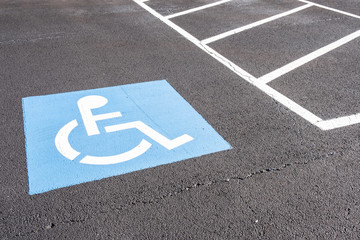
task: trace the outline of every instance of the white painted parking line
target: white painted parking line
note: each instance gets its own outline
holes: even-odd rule
[[[315,6],[335,12],[345,15],[355,18],[360,19],[360,16],[340,10],[333,8],[325,6],[320,4],[314,3],[310,1],[304,0],[297,0],[304,3],[313,4]]]
[[[307,4],[300,7],[284,12],[256,22],[238,28],[233,30],[228,31],[212,37],[205,39],[200,42],[203,44],[208,44],[210,43],[230,36],[241,32],[261,25],[275,20],[289,15],[295,13],[313,6],[313,4]]]
[[[190,41],[199,47],[203,49],[203,47],[200,43],[200,41],[182,28],[177,25],[160,14],[150,7],[148,6],[140,0],[134,0],[134,2],[135,2],[143,8],[154,16],[159,19],[173,29]]]
[[[269,96],[282,104],[308,121],[313,124],[314,124],[323,120],[312,113],[277,91],[269,86],[261,82],[257,81],[257,78],[256,78],[235,64],[225,57],[220,54],[210,47],[202,44],[199,40],[183,29],[169,20],[164,17],[148,6],[138,0],[133,0],[150,13],[161,20],[166,24],[182,35],[187,39],[221,63],[242,78],[250,83],[254,85]]]
[[[326,46],[319,49],[294,61],[286,65],[267,74],[257,79],[260,81],[264,83],[268,83],[277,78],[303,65],[329,52],[355,39],[359,37],[360,35],[360,30],[359,30]]]
[[[244,70],[239,67],[207,45],[203,45],[198,39],[186,31],[182,28],[175,24],[171,21],[154,10],[152,8],[141,2],[141,0],[134,0],[134,1],[146,10],[153,15],[158,18],[173,29],[183,36],[188,40],[204,51],[217,60],[227,67],[235,72],[240,76],[251,83],[255,82],[257,79],[253,76]]]
[[[323,120],[311,112],[301,106],[295,102],[279,92],[267,85],[260,82],[255,82],[254,85],[269,96],[286,107],[290,110],[297,114],[309,122],[314,125],[319,122],[323,121]]]
[[[338,128],[356,124],[360,123],[360,113],[352,115],[338,118],[322,121],[321,121],[315,124],[317,126],[321,129],[324,130],[330,130]]]
[[[211,56],[217,60],[228,68],[234,72],[242,78],[249,82],[253,84],[257,81],[257,78],[253,76],[249,73],[219,53],[210,47],[206,45],[201,45],[200,43],[201,48]]]
[[[209,46],[205,45],[205,50],[206,48],[207,53],[216,59],[232,71],[242,78],[255,86],[269,96],[283,105],[289,109],[302,117],[306,120],[313,124],[315,124],[323,120],[317,116],[293,101],[284,95],[267,85],[259,81],[253,76],[217,52]]]
[[[228,68],[243,79],[250,83],[272,98],[303,118],[312,124],[323,130],[329,130],[346,126],[358,123],[360,123],[360,113],[346,117],[336,118],[337,119],[324,120],[314,114],[271,87],[266,84],[274,79],[274,75],[278,77],[324,54],[360,36],[360,30],[345,37],[297,60],[271,73],[266,77],[264,76],[258,79],[207,45],[205,44],[212,42],[213,39],[206,39],[201,41],[168,19],[170,17],[165,17],[160,14],[140,0],[133,0],[139,5],[173,29],[184,37]],[[312,6],[320,6],[311,2],[301,0],[302,2],[306,2],[307,4],[301,7],[285,12],[290,14]],[[350,15],[348,13],[340,11],[335,11],[346,15]],[[252,26],[253,27],[260,25],[260,24]]]
[[[164,18],[169,19],[184,15],[194,12],[202,10],[208,8],[216,6],[227,2],[231,1],[233,0],[222,0],[214,3],[208,4],[202,6],[187,10],[181,12],[166,16],[166,17]]]

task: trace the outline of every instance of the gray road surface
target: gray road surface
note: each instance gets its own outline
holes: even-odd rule
[[[360,167],[359,163],[360,137],[359,124],[323,131],[242,78],[136,3],[129,0],[66,0],[8,1],[0,1],[0,150],[0,239],[360,239]],[[212,126],[234,149],[153,168],[55,190],[37,195],[29,195],[21,98],[25,97],[113,86],[166,79]],[[214,49],[254,76],[259,77],[360,29],[360,19],[321,8],[312,7],[209,44]],[[359,113],[360,87],[359,83],[360,37],[272,81],[268,85],[324,120]],[[296,0],[267,1],[257,0],[235,0],[170,20],[201,40],[304,5]],[[150,0],[145,4],[164,16],[207,4],[215,1]],[[355,0],[337,1],[314,0],[314,2],[354,14],[360,15],[360,2]]]

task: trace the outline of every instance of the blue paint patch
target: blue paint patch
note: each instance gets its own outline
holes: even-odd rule
[[[163,80],[121,86],[41,96],[23,98],[23,109],[26,143],[27,162],[29,182],[29,194],[36,194],[59,188],[127,173],[164,164],[170,163],[232,148],[165,80]]]

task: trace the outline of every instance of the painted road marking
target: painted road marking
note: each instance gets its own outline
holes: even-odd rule
[[[219,40],[230,36],[241,32],[247,30],[261,25],[275,20],[289,15],[295,13],[313,6],[313,4],[307,4],[297,8],[284,12],[256,22],[231,30],[209,38],[205,39],[200,42],[203,44],[208,44]]]
[[[298,59],[284,66],[258,78],[258,81],[265,82],[263,83],[268,83],[277,78],[313,60],[339,47],[359,37],[360,37],[360,30],[359,30],[328,45],[317,50]]]
[[[105,114],[93,115],[92,110],[98,108],[105,106],[108,102],[108,101],[109,100],[102,96],[92,95],[94,96],[87,96],[82,98],[78,100],[77,104],[86,130],[89,137],[90,136],[100,134],[98,127],[96,122],[102,120],[120,117],[123,115],[120,112],[106,113]]]
[[[29,185],[29,194],[36,194],[59,188],[143,169],[229,149],[232,147],[164,80],[99,89],[24,98],[23,103]]]
[[[352,115],[338,118],[322,121],[315,124],[320,128],[324,130],[329,130],[341,127],[352,125],[360,123],[360,113]]]
[[[243,69],[207,45],[207,43],[212,42],[212,37],[201,41],[176,24],[160,14],[140,0],[133,0],[139,5],[154,16],[156,17],[173,29],[183,36],[188,40],[214,58],[236,74],[246,81],[250,83],[272,98],[280,103],[312,124],[318,127],[322,130],[329,130],[351,125],[358,123],[358,114],[346,117],[347,116],[333,119],[324,120],[314,114],[279,92],[267,85],[263,80],[259,80]],[[309,1],[301,0],[297,0],[306,3],[310,5],[322,8],[356,18],[360,18],[359,16],[349,13],[321,5]],[[350,35],[350,38],[354,37],[358,33],[352,33],[355,35]],[[293,9],[293,13],[298,12],[294,10],[298,8]],[[333,44],[329,49],[337,44]],[[309,5],[305,5],[303,7],[305,8]],[[344,40],[348,40],[346,36]]]
[[[305,119],[312,124],[315,124],[323,120],[322,119],[301,106],[271,87],[259,81],[253,76],[217,52],[213,49],[206,45],[205,48],[208,52],[212,54],[213,57],[223,64],[229,69],[245,80],[252,84],[272,98],[290,109],[297,114],[301,116]]]
[[[147,125],[140,121],[133,121],[135,122],[131,122],[122,124],[118,124],[110,126],[105,127],[106,132],[110,133],[111,132],[119,131],[129,129],[133,129],[131,128],[137,129],[167,149],[170,150],[174,149],[194,139],[190,135],[184,134],[172,140],[170,140]]]
[[[233,0],[222,0],[217,2],[209,4],[194,8],[180,12],[166,16],[164,17],[167,19],[169,19],[177,17],[188,14],[194,12],[198,11],[212,7],[217,6],[221,4],[228,2]]]
[[[325,9],[331,11],[339,13],[345,15],[355,18],[360,19],[360,16],[358,15],[347,12],[333,8],[329,7],[319,4],[309,1],[305,0],[296,0],[304,3],[312,4],[317,7]]]
[[[120,117],[123,115],[119,112],[117,112],[95,115],[94,116],[91,110],[105,106],[108,101],[109,100],[102,96],[93,95],[89,96],[86,96],[78,100],[77,104],[82,117],[82,120],[88,136],[97,135],[101,133],[96,122],[102,120]],[[175,139],[171,140],[162,135],[147,125],[140,121],[134,121],[136,122],[125,123],[104,127],[107,133],[135,128],[137,129],[170,151],[194,139],[190,135],[185,134]],[[102,157],[86,156],[79,163],[101,165],[114,164],[127,161],[135,158],[146,152],[152,144],[143,139],[139,145],[128,151],[128,152],[111,156]],[[77,120],[73,120],[61,128],[55,138],[55,146],[62,155],[70,160],[74,160],[80,153],[73,149],[69,142],[69,135],[78,125]]]

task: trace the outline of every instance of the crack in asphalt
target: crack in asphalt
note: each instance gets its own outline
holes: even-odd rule
[[[178,195],[184,192],[201,187],[205,186],[214,185],[220,183],[235,181],[244,181],[255,176],[262,174],[268,173],[279,172],[289,167],[299,165],[305,165],[314,162],[314,161],[326,158],[331,157],[336,153],[330,152],[325,154],[315,157],[311,160],[303,162],[296,161],[292,163],[286,163],[274,168],[267,168],[249,173],[243,177],[239,176],[230,177],[225,179],[216,180],[212,180],[205,182],[200,182],[189,185],[172,192],[147,200],[137,200],[124,204],[118,207],[113,210],[123,210],[138,204],[148,204],[157,203],[166,198]]]
[[[215,185],[221,183],[229,183],[233,182],[238,183],[242,182],[259,175],[264,174],[270,174],[276,172],[280,172],[287,168],[299,165],[305,165],[314,162],[318,160],[323,159],[334,156],[335,155],[334,151],[314,157],[310,160],[304,162],[300,162],[296,161],[292,163],[284,163],[277,167],[267,168],[255,171],[248,174],[244,176],[235,176],[223,179],[213,180],[202,182],[195,183],[191,185],[185,186],[179,189],[160,196],[155,197],[151,199],[145,200],[138,199],[119,206],[120,207],[110,207],[110,210],[112,210],[120,212],[131,208],[137,205],[142,204],[142,205],[158,203],[167,198],[179,195],[185,192],[196,189],[206,186]],[[82,219],[71,219],[57,222],[53,221],[48,224],[41,229],[36,229],[29,231],[13,235],[13,237],[24,237],[41,232],[48,231],[57,227],[55,226],[66,224],[81,223],[81,224],[95,217],[93,214],[92,217],[86,217]],[[244,203],[249,209],[253,214],[257,214],[251,207],[249,203],[240,196],[240,197]],[[100,214],[105,214],[109,211],[99,211]]]
[[[227,59],[220,54],[216,54],[213,49],[211,50],[209,50],[210,47],[206,44],[204,44],[200,41],[198,41],[198,43],[201,47],[202,45],[202,50],[203,50],[211,56],[217,60],[221,63],[226,67],[230,67],[231,71],[232,71],[239,76],[250,83],[253,83],[253,81],[250,76],[246,75],[245,75],[237,70],[232,62]],[[221,59],[221,61],[220,62],[217,58]]]
[[[293,127],[296,128],[294,131],[296,135],[300,140],[300,145],[304,145],[304,139],[302,131],[299,127],[295,127],[298,126],[299,126],[297,121],[295,117],[293,116],[292,111],[274,99],[271,100],[275,103],[275,104],[280,115],[285,115],[289,117],[293,122]]]

